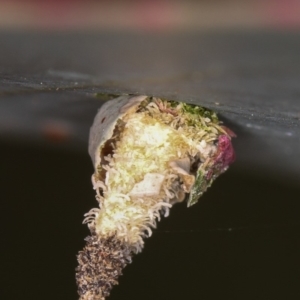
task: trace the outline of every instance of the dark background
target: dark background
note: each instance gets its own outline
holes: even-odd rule
[[[228,172],[220,177],[198,204],[188,209],[184,203],[172,208],[170,217],[163,219],[154,233],[146,242],[144,251],[133,259],[133,263],[126,268],[118,286],[114,288],[110,299],[284,299],[296,299],[300,296],[299,277],[299,188],[279,182],[238,171],[238,161]],[[81,224],[83,214],[96,205],[90,181],[93,166],[86,153],[71,153],[67,151],[54,151],[43,148],[1,143],[2,199],[2,211],[1,284],[3,299],[76,299],[76,289],[74,277],[74,270],[76,266],[76,254],[84,245],[83,238],[88,235],[87,227]]]
[[[145,251],[133,258],[133,263],[126,268],[118,286],[113,289],[110,299],[200,299],[204,300],[227,299],[300,299],[299,228],[300,126],[300,45],[299,6],[296,1],[211,1],[187,2],[183,7],[171,1],[143,1],[138,6],[136,1],[117,2],[111,7],[108,1],[86,1],[45,1],[44,6],[36,2],[0,1],[0,173],[1,237],[0,298],[6,300],[25,299],[77,299],[75,279],[76,253],[84,247],[84,239],[89,233],[86,225],[82,225],[83,214],[97,205],[90,180],[93,169],[87,150],[89,128],[105,93],[121,94],[128,93],[154,95],[201,105],[216,110],[220,117],[238,136],[233,142],[238,158],[230,169],[217,180],[197,205],[187,209],[185,204],[173,206],[170,216],[160,222],[152,237],[146,240]]]

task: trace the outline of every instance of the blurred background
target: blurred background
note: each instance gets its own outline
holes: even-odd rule
[[[159,224],[152,237],[146,241],[145,248],[124,271],[119,286],[115,287],[109,299],[199,299],[204,300],[227,299],[300,299],[299,233],[300,191],[300,103],[300,0],[216,0],[210,1],[134,0],[116,1],[44,0],[0,0],[0,156],[2,231],[0,281],[1,299],[77,299],[75,279],[76,253],[84,247],[84,239],[89,233],[86,225],[82,225],[83,214],[97,205],[90,180],[93,169],[87,150],[89,130],[98,109],[109,95],[134,94],[147,94],[201,105],[215,110],[219,116],[238,136],[233,142],[238,159],[227,172],[218,179],[197,205],[187,209],[185,204],[175,205],[170,216]]]
[[[159,0],[122,0],[115,1],[103,0],[99,1],[93,0],[82,1],[78,0],[46,0],[42,1],[34,0],[0,0],[0,27],[5,28],[44,30],[68,30],[72,29],[117,30],[151,31],[178,30],[189,30],[215,28],[266,28],[289,29],[299,29],[300,23],[299,18],[300,4],[298,0],[244,0],[240,1],[236,0],[193,1]]]

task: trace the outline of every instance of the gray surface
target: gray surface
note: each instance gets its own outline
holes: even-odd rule
[[[300,102],[300,33],[254,32],[210,32],[142,35],[130,33],[38,33],[2,32],[0,36],[0,138],[5,139],[26,141],[55,147],[83,151],[87,151],[88,132],[101,101],[95,97],[96,93],[127,93],[155,95],[202,105],[214,109],[237,134],[238,138],[234,142],[237,153],[236,167],[248,172],[257,171],[258,175],[272,175],[280,180],[291,180],[297,184],[300,177]]]

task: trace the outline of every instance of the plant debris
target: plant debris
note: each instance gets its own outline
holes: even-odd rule
[[[231,142],[234,133],[223,125],[213,111],[199,106],[147,96],[121,96],[105,103],[98,112],[90,133],[89,152],[94,163],[95,171],[92,177],[93,186],[96,191],[96,198],[99,203],[99,208],[94,208],[85,215],[84,223],[88,224],[92,235],[86,239],[87,243],[83,251],[79,252],[76,277],[80,300],[103,300],[108,297],[113,285],[117,284],[123,268],[130,262],[133,255],[142,251],[145,237],[149,237],[162,215],[168,216],[169,210],[173,205],[186,199],[188,206],[194,205],[216,178],[228,168],[235,158],[235,154]]]

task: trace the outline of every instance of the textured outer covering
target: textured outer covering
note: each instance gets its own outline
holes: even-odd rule
[[[92,126],[90,131],[89,142],[89,153],[93,161],[95,169],[100,163],[100,159],[99,150],[106,141],[112,137],[116,122],[120,118],[127,112],[132,108],[134,108],[140,104],[148,96],[121,96],[104,104],[98,112],[95,118]],[[101,128],[101,130],[98,129]]]
[[[78,292],[80,296],[80,300],[103,300],[108,297],[113,286],[114,285],[118,284],[118,277],[122,274],[122,270],[130,261],[130,256],[128,256],[128,252],[120,242],[112,236],[108,238],[102,239],[96,235],[93,234],[85,239],[87,243],[83,251],[80,251],[77,258],[80,265],[76,269],[76,279],[78,287]]]

